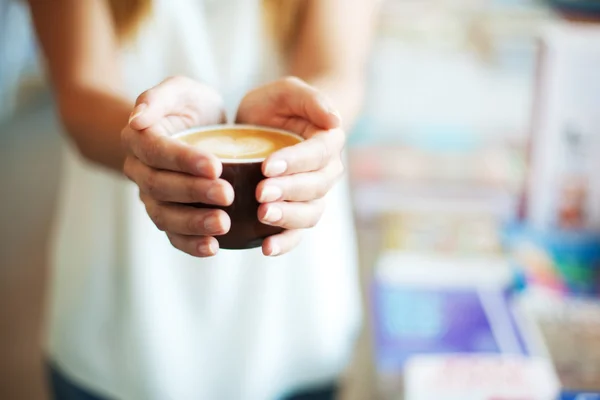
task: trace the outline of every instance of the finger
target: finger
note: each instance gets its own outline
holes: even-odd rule
[[[145,205],[147,213],[158,229],[164,231],[175,234],[188,235],[205,235],[209,236],[222,235],[228,232],[231,224],[229,216],[223,210],[215,209],[207,209],[197,208],[170,203],[158,202],[142,193],[140,196]]]
[[[288,77],[273,83],[270,89],[273,93],[275,100],[275,104],[279,107],[275,112],[279,115],[289,117],[300,117],[323,129],[333,129],[341,126],[341,116],[333,107],[330,100],[316,89],[297,77]]]
[[[263,164],[263,174],[267,177],[272,177],[314,171],[322,169],[334,159],[339,158],[344,146],[345,136],[341,128],[328,131],[320,131],[308,139],[293,146],[287,147],[276,152],[267,158]]]
[[[341,126],[341,119],[339,114],[332,106],[330,101],[316,89],[298,78],[294,77],[287,77],[258,88],[248,93],[242,101],[235,120],[243,123],[272,126],[272,120],[280,120],[285,121],[286,127],[292,129],[298,133],[306,127],[306,121],[322,129],[333,129]],[[293,129],[294,125],[299,130]]]
[[[260,221],[265,224],[275,226],[282,227],[286,229],[302,229],[314,227],[320,219],[324,210],[324,200],[315,200],[308,202],[280,202],[263,204],[258,207],[258,216]]]
[[[287,253],[298,245],[301,241],[302,233],[300,230],[287,230],[279,234],[268,237],[263,241],[262,248],[263,254],[266,256],[278,256]]]
[[[156,168],[160,169],[187,173],[192,175],[205,177],[211,179],[215,179],[219,177],[222,171],[222,165],[217,157],[207,152],[203,152],[198,149],[178,140],[164,136],[155,134],[149,131],[136,131],[126,127],[122,134],[122,140],[127,149],[137,158],[147,165]]]
[[[206,236],[205,237],[199,236],[187,236],[168,233],[167,235],[172,245],[176,248],[194,257],[208,257],[216,255],[219,249],[218,241],[214,237]]]
[[[341,161],[332,163],[322,170],[313,172],[303,173],[267,179],[260,182],[256,190],[256,199],[261,203],[268,203],[278,201],[290,201],[301,202],[314,200],[323,198],[331,189],[343,172],[344,169]]]
[[[126,176],[136,183],[142,192],[156,200],[165,202],[184,203],[201,203],[224,206],[228,206],[233,202],[234,194],[233,189],[227,181],[220,179],[208,179],[181,173],[154,169],[149,167],[134,157],[128,157],[125,162],[124,167],[124,172]]]
[[[165,116],[176,115],[200,125],[204,121],[221,121],[224,117],[222,111],[222,99],[215,90],[192,79],[178,76],[166,79],[158,85],[142,93],[136,100],[136,105],[129,118],[129,126],[135,130],[145,130],[162,121]],[[211,107],[200,108],[197,104],[209,104]],[[202,112],[205,115],[197,115]]]

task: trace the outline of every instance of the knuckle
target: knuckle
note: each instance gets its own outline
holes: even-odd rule
[[[301,87],[305,85],[303,81],[297,77],[291,76],[287,76],[274,83],[274,91],[276,94],[275,100],[279,103],[287,104],[292,102],[298,87]]]
[[[131,137],[132,130],[127,127],[125,127],[125,128],[121,130],[121,134],[120,136],[121,142],[123,145],[123,146],[127,148],[130,147]]]
[[[320,140],[315,143],[318,143],[317,151],[316,151],[319,162],[319,166],[324,166],[328,164],[330,160],[331,156],[331,153],[329,147],[324,141]]]
[[[123,172],[125,176],[129,179],[133,181],[134,180],[133,175],[133,161],[129,155],[125,159],[123,167]]]
[[[182,151],[177,151],[174,155],[174,161],[176,166],[180,171],[184,171],[189,170],[187,161],[188,159],[188,155],[186,151],[184,150],[180,150]]]
[[[148,206],[148,204],[146,208],[148,214],[155,225],[160,231],[166,231],[166,225],[164,220],[164,216],[159,206]]]
[[[321,181],[316,185],[315,194],[315,198],[319,199],[325,196],[328,192],[330,188],[328,183],[325,181]]]
[[[197,218],[190,216],[190,217],[186,219],[186,228],[189,233],[197,233],[198,229],[201,225]]]
[[[297,86],[302,85],[305,83],[301,79],[295,76],[286,76],[281,79],[281,81],[284,85],[289,86]]]
[[[185,190],[186,196],[189,201],[193,201],[196,200],[197,194],[199,190],[198,189],[197,182],[196,180],[192,178],[193,179],[188,179],[188,180],[185,185]]]
[[[165,79],[164,83],[176,85],[185,84],[189,82],[190,78],[187,77],[182,75],[174,75]]]
[[[157,172],[151,169],[145,174],[145,175],[142,180],[140,185],[142,190],[149,195],[152,196],[156,194],[157,184]]]
[[[155,163],[159,157],[160,151],[160,145],[157,140],[148,138],[148,139],[143,141],[141,147],[141,153],[143,160],[149,163]]]
[[[143,103],[148,104],[152,103],[155,100],[156,96],[156,89],[152,88],[152,89],[147,90],[142,93],[137,97],[136,102],[135,104],[139,104]]]

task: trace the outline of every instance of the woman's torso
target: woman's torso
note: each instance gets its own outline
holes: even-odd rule
[[[358,321],[359,313],[353,230],[344,183],[330,193],[328,210],[318,226],[305,234],[303,243],[293,253],[274,259],[263,257],[259,249],[240,252],[222,250],[217,257],[198,260],[173,249],[165,235],[153,226],[138,198],[136,186],[82,161],[70,147],[65,153],[63,182],[55,237],[55,262],[48,348],[51,359],[76,381],[103,394],[122,399],[253,399],[272,399],[282,391],[335,378],[347,360]],[[244,92],[265,80],[276,78],[278,61],[262,38],[260,0],[162,1],[155,1],[152,18],[143,26],[137,38],[123,49],[122,64],[131,99],[168,76],[182,74],[207,82],[221,90],[231,113]]]

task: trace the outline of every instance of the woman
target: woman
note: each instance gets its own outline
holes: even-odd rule
[[[215,1],[72,0],[29,0],[64,125],[78,153],[68,149],[56,241],[55,264],[48,350],[57,398],[142,399],[277,399],[295,392],[312,392],[334,385],[348,359],[359,320],[353,238],[345,185],[332,186],[342,172],[340,156],[345,131],[358,111],[374,5],[366,0]],[[227,204],[231,199],[231,186],[218,178],[221,166],[215,158],[177,143],[169,135],[190,126],[220,123],[237,107],[236,121],[291,129],[308,138],[303,144],[274,154],[263,164],[267,178],[256,193],[262,204],[258,215],[264,222],[285,227],[284,233],[268,238],[257,251],[220,251],[214,236],[227,232],[230,222],[226,213],[175,205],[196,202]],[[286,73],[297,77],[272,81]],[[320,224],[306,232],[300,243],[301,230]],[[263,33],[263,20],[268,28],[269,36]],[[324,213],[325,194],[330,204]],[[123,179],[123,172],[134,184]]]

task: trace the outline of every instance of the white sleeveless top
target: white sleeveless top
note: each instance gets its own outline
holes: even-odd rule
[[[358,281],[353,230],[346,183],[339,184],[328,197],[328,209],[317,227],[306,232],[299,248],[279,258],[265,258],[259,249],[240,251],[221,250],[215,258],[199,259],[183,254],[171,246],[165,235],[154,227],[139,200],[137,188],[129,182],[83,161],[71,147],[65,150],[63,185],[56,227],[48,348],[50,357],[73,381],[104,396],[121,400],[270,400],[296,389],[328,382],[337,378],[348,361],[360,320]],[[245,91],[267,79],[275,79],[277,62],[262,38],[260,0],[155,0],[153,17],[140,31],[139,39],[123,50],[123,68],[131,99],[170,75],[183,74],[209,83],[222,92],[232,112]]]

